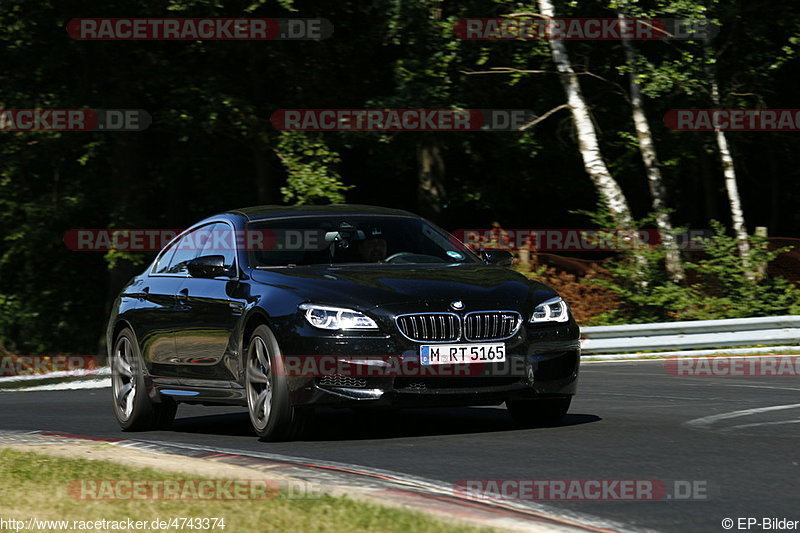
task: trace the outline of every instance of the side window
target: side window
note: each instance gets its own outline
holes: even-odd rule
[[[177,247],[179,241],[174,243],[162,253],[158,260],[158,261],[154,268],[154,272],[159,274],[163,274],[167,272],[168,267]]]
[[[200,255],[206,256],[209,255],[222,255],[225,259],[224,263],[226,267],[233,267],[235,260],[235,250],[236,244],[234,232],[231,226],[223,222],[219,222],[212,225],[209,237],[206,242]]]
[[[187,275],[188,271],[186,267],[186,263],[200,255],[203,247],[207,244],[210,239],[210,230],[213,225],[205,225],[190,232],[184,235],[176,245],[175,250],[165,270],[158,270],[159,273]]]

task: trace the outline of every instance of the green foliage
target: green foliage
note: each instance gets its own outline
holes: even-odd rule
[[[36,311],[23,305],[15,295],[4,295],[0,294],[0,355],[17,352],[17,346],[16,339],[20,332],[20,326],[33,321],[36,317]]]
[[[281,132],[276,149],[278,156],[284,165],[288,175],[286,186],[281,188],[284,202],[298,205],[311,204],[342,203],[345,199],[344,192],[354,187],[344,185],[334,167],[341,162],[339,154],[328,148],[323,139],[301,132],[288,132]]]
[[[711,221],[713,236],[697,239],[702,248],[694,260],[683,262],[689,280],[681,285],[666,278],[663,267],[666,250],[663,246],[648,247],[640,251],[645,260],[644,266],[633,260],[629,252],[604,264],[610,275],[604,279],[593,278],[588,283],[611,290],[620,297],[621,305],[616,309],[596,317],[594,324],[643,323],[679,320],[701,320],[794,314],[800,313],[800,288],[784,278],[765,275],[750,281],[739,257],[736,238],[726,234],[726,228],[719,222]],[[754,266],[765,265],[787,249],[768,250],[764,237],[750,236],[751,260]]]

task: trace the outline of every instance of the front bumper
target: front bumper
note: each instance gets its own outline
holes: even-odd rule
[[[348,336],[340,335],[321,336],[317,330],[306,328],[283,346],[284,361],[312,361],[308,366],[296,365],[286,376],[293,405],[342,407],[363,406],[412,406],[497,405],[511,398],[534,398],[546,396],[571,396],[576,392],[580,358],[579,334],[577,326],[571,321],[564,324],[525,326],[513,337],[505,341],[507,358],[506,363],[421,366],[419,362],[420,343],[381,334]],[[319,365],[326,360],[329,364]]]

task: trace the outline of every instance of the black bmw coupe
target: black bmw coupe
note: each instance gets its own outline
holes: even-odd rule
[[[179,403],[246,406],[256,435],[265,440],[295,439],[316,407],[417,407],[498,405],[504,402],[514,420],[523,426],[556,424],[566,413],[576,388],[580,354],[579,330],[566,303],[550,288],[510,269],[511,255],[504,251],[483,250],[476,254],[446,232],[410,212],[369,206],[338,205],[289,207],[265,206],[235,210],[204,219],[179,235],[159,253],[153,263],[125,287],[114,304],[107,330],[115,416],[123,430],[144,430],[171,425]]]

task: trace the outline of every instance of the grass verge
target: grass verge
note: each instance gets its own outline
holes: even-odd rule
[[[270,500],[153,501],[131,500],[75,500],[69,491],[70,483],[77,480],[173,480],[205,479],[201,477],[152,469],[133,468],[106,461],[54,457],[42,454],[0,448],[0,517],[24,520],[33,517],[44,520],[140,520],[169,519],[175,517],[200,518],[224,518],[224,528],[215,530],[238,533],[259,532],[325,533],[352,532],[423,533],[492,532],[488,529],[481,530],[443,522],[424,514],[355,501],[341,497],[324,496],[313,499],[292,499],[283,494]]]

